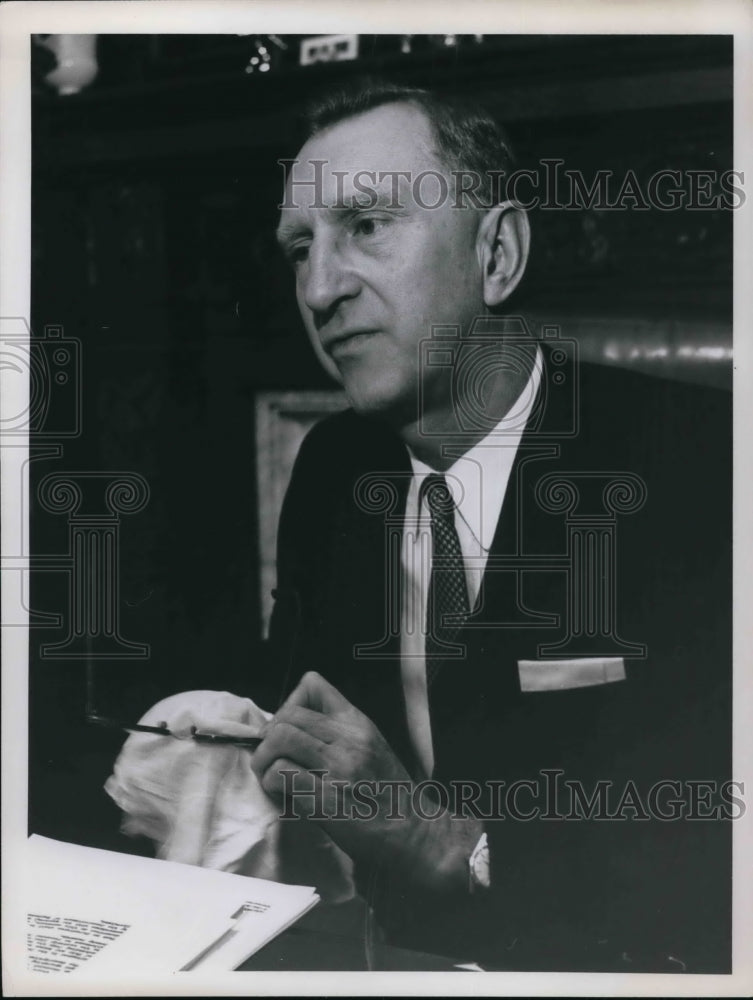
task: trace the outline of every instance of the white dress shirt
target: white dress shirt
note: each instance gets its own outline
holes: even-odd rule
[[[538,351],[529,382],[507,414],[487,436],[454,462],[444,474],[455,503],[455,524],[464,561],[470,608],[474,607],[501,510],[515,456],[541,381],[542,354]],[[425,658],[425,622],[431,567],[432,542],[429,512],[425,498],[419,511],[418,500],[421,483],[426,476],[437,472],[410,453],[413,472],[407,498],[401,553],[403,593],[401,617],[401,671],[409,731],[413,748],[428,778],[433,773],[434,759],[427,693]]]

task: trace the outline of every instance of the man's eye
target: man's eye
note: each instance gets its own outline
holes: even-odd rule
[[[357,235],[370,236],[376,234],[386,223],[385,219],[368,216],[364,216],[357,219],[354,224],[354,230]]]
[[[287,251],[286,256],[290,264],[294,266],[305,261],[308,257],[309,249],[308,245],[304,244],[293,246]]]

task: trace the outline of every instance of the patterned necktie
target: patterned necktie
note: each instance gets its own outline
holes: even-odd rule
[[[444,476],[435,474],[427,477],[422,483],[419,498],[419,511],[425,496],[430,514],[432,538],[432,565],[427,604],[425,652],[427,683],[430,688],[440,666],[454,653],[453,644],[469,613],[469,604],[463,557],[454,521],[455,506]]]

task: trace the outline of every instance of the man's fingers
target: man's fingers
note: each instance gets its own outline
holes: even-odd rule
[[[298,706],[325,714],[337,714],[353,709],[351,703],[332,685],[316,672],[310,671],[305,674],[298,685],[284,704],[283,709]]]
[[[310,773],[288,758],[278,756],[269,767],[260,781],[263,790],[270,796],[279,800],[287,797],[289,801],[285,808],[285,813],[288,819],[291,811],[302,818],[311,816],[313,802],[316,801],[315,792],[321,802],[321,777]]]
[[[269,727],[260,745],[253,753],[251,759],[251,767],[263,785],[264,774],[277,758],[283,757],[295,762],[295,765],[306,770],[313,768],[327,768],[326,757],[328,745],[310,734],[287,722],[272,722]]]
[[[288,723],[298,728],[324,743],[331,744],[337,739],[341,727],[330,716],[318,711],[298,705],[292,705],[286,704],[281,708],[268,725],[266,732],[269,732],[272,726],[279,723]]]

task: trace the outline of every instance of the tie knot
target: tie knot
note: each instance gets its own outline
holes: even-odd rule
[[[426,477],[421,485],[421,499],[425,498],[432,516],[446,516],[454,512],[454,501],[444,476],[439,474],[433,474]]]

